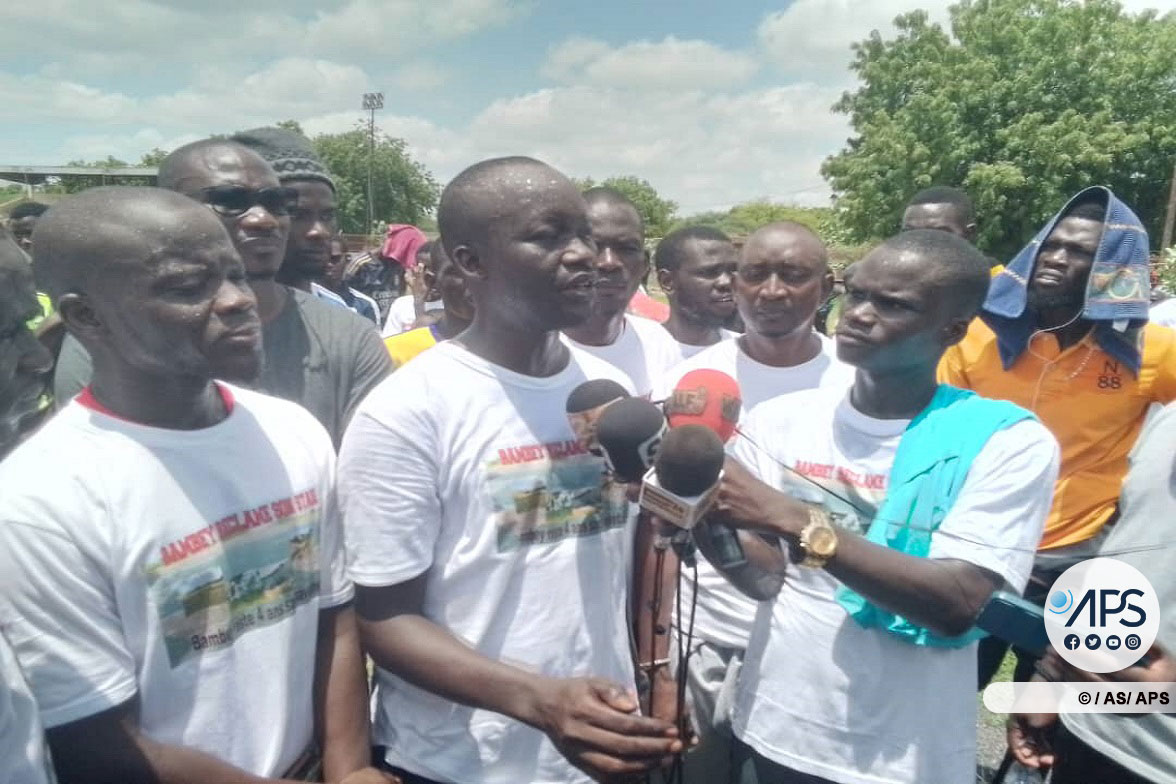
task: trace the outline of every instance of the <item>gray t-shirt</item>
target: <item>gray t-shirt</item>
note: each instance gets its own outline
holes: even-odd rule
[[[1121,517],[1108,535],[1101,553],[1134,566],[1149,580],[1157,592],[1161,611],[1161,626],[1156,642],[1171,655],[1176,655],[1176,547],[1172,546],[1176,536],[1176,403],[1168,405],[1148,424],[1132,452],[1129,471],[1120,496]],[[1123,716],[1099,713],[1063,714],[1062,719],[1068,729],[1090,747],[1140,776],[1156,782],[1176,781],[1176,715],[1155,713]]]
[[[358,404],[391,370],[390,357],[372,323],[343,307],[321,301],[299,290],[290,289],[291,296],[278,317],[263,326],[264,364],[256,389],[300,404],[309,410],[328,430],[336,447],[340,444],[344,430]],[[64,341],[56,366],[54,389],[58,407],[63,406],[89,383],[92,372],[91,360],[84,348],[70,334]]]

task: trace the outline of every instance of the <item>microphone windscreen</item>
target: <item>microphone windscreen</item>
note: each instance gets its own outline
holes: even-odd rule
[[[596,435],[597,422],[605,409],[614,402],[629,397],[629,393],[618,382],[608,379],[592,379],[582,383],[573,390],[566,401],[566,410],[568,421],[579,442],[593,454],[600,455],[600,448]]]
[[[622,385],[610,379],[593,379],[584,382],[577,386],[570,394],[566,402],[566,412],[570,414],[581,413],[595,409],[622,398],[631,396]]]
[[[671,429],[688,424],[702,425],[712,430],[722,442],[728,441],[734,433],[741,412],[741,395],[738,384],[732,377],[720,371],[711,369],[698,369],[686,373],[678,382],[671,395],[665,402],[665,413]]]
[[[655,460],[655,464],[658,481],[663,488],[680,496],[690,497],[702,494],[715,484],[722,470],[725,457],[723,445],[718,436],[708,426],[688,424],[670,429],[663,439]]]
[[[617,401],[606,408],[596,423],[596,439],[605,452],[614,473],[626,482],[636,482],[642,478],[652,464],[666,428],[664,416],[659,408],[645,399],[628,397]]]

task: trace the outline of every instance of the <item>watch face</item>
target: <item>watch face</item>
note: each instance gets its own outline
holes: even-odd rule
[[[810,533],[808,545],[810,551],[819,556],[824,557],[830,556],[835,550],[837,542],[837,538],[835,532],[830,528],[821,527],[815,529]]]

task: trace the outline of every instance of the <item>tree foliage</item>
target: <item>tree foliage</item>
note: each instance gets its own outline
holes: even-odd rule
[[[575,183],[583,190],[598,186],[611,187],[622,193],[632,201],[644,220],[647,237],[654,238],[663,236],[669,231],[678,207],[675,201],[663,198],[647,180],[631,175],[610,177],[600,182],[595,182],[592,178],[576,179]]]
[[[410,156],[403,140],[391,137],[377,130],[372,157],[373,218],[376,223],[407,223],[418,225],[428,221],[439,197],[440,188],[428,170]],[[353,130],[342,133],[317,135],[311,141],[336,183],[340,230],[350,233],[370,233],[374,227],[366,226],[369,143],[367,124],[360,121]]]
[[[839,224],[835,212],[830,208],[805,207],[773,203],[765,199],[736,205],[725,211],[706,212],[682,218],[675,222],[673,228],[695,225],[713,226],[733,238],[741,238],[768,224],[783,221],[793,221],[809,227],[827,243],[842,242],[844,233]]]
[[[844,150],[826,160],[822,170],[835,192],[841,219],[855,240],[888,236],[897,229],[904,204],[918,190],[933,184],[962,185],[977,203],[980,247],[1002,259],[1014,253],[1071,194],[1091,184],[1107,184],[1142,216],[1157,241],[1176,147],[1176,13],[1158,20],[1153,11],[1131,16],[1112,0],[964,0],[951,8],[951,36],[919,11],[897,18],[898,37],[885,42],[877,32],[854,46],[853,68],[863,85],[844,95],[834,109],[849,115],[855,134]]]

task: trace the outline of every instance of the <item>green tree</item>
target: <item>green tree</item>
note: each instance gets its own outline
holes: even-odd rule
[[[807,226],[820,235],[826,243],[836,243],[842,241],[844,232],[839,224],[834,210],[830,208],[806,207],[774,203],[765,199],[735,205],[726,211],[712,211],[685,217],[676,221],[672,228],[694,225],[705,225],[717,228],[733,238],[742,238],[767,224],[782,221],[793,221]]]
[[[373,217],[375,222],[420,224],[429,220],[438,200],[440,189],[429,171],[409,155],[404,141],[377,131],[372,159]],[[342,133],[317,135],[312,139],[315,149],[336,182],[340,229],[349,233],[370,233],[374,228],[366,226],[369,147],[367,124],[360,121],[353,130]]]
[[[591,178],[577,179],[573,181],[583,190],[598,186],[611,187],[622,193],[633,202],[644,220],[647,237],[654,238],[660,237],[669,231],[674,219],[678,206],[676,202],[663,198],[647,180],[630,175],[610,177],[600,182],[596,182]]]
[[[950,8],[951,36],[919,10],[897,18],[898,36],[886,42],[877,32],[855,46],[852,66],[863,85],[842,97],[834,109],[848,115],[855,133],[844,150],[826,160],[821,170],[834,189],[840,217],[854,240],[888,236],[897,229],[904,204],[917,190],[935,184],[963,186],[976,201],[979,223],[978,246],[1001,259],[1011,256],[1071,194],[1090,184],[1107,184],[1139,213],[1157,238],[1176,146],[1176,14],[1157,19],[1155,12],[1128,15],[1115,0],[964,0]]]

